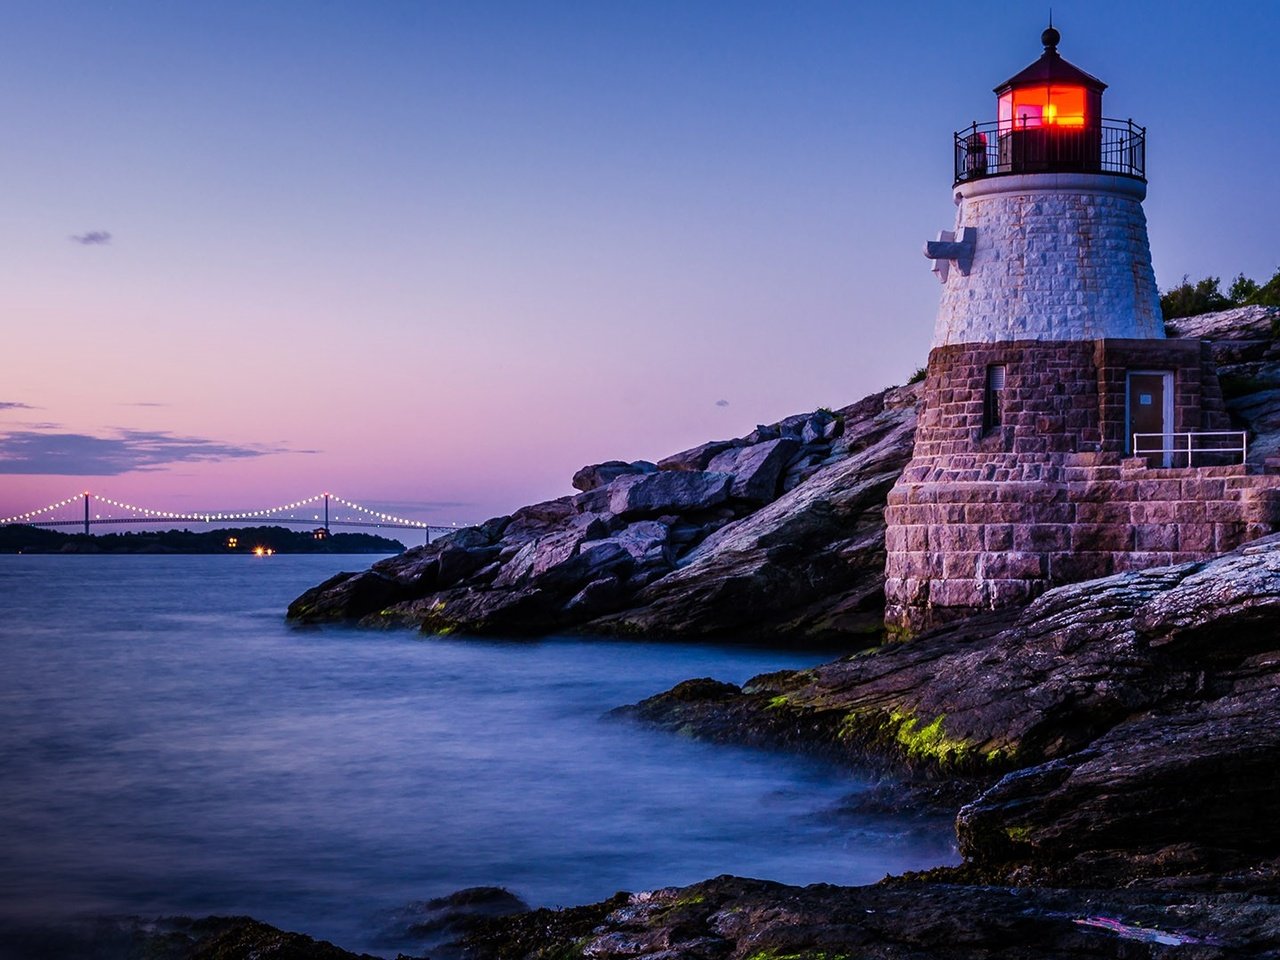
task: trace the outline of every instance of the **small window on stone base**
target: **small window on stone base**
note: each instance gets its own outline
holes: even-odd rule
[[[989,365],[986,371],[986,382],[984,395],[983,433],[988,433],[1003,425],[1003,394],[1005,386],[1006,365]]]

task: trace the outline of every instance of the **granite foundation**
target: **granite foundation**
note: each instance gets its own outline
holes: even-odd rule
[[[890,494],[887,509],[886,621],[891,628],[913,632],[980,611],[1024,604],[1049,587],[1154,566],[1208,558],[1280,528],[1280,477],[1258,473],[1234,453],[1197,450],[1190,466],[1127,456],[1125,430],[1126,372],[1156,369],[1173,373],[1174,433],[1228,430],[1230,425],[1205,342],[1108,338],[1094,341],[1029,341],[941,346],[931,353],[912,460]],[[1006,371],[998,426],[983,423],[987,370],[997,364]]]

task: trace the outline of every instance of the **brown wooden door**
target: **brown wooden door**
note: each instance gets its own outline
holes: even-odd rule
[[[1129,373],[1128,378],[1128,439],[1132,443],[1135,434],[1157,434],[1153,436],[1139,437],[1132,452],[1136,455],[1146,455],[1149,465],[1156,467],[1168,464],[1170,453],[1167,449],[1171,444],[1167,434],[1169,426],[1166,421],[1166,391],[1168,374],[1157,372],[1153,373]]]

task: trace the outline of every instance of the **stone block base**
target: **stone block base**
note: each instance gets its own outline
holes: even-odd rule
[[[1246,466],[1151,470],[1132,460],[1121,466],[1067,456],[1053,473],[1065,479],[1033,483],[981,481],[912,482],[905,475],[890,493],[887,507],[886,624],[912,633],[977,612],[1025,604],[1050,587],[1138,569],[1206,559],[1280,529],[1280,476],[1248,473]]]

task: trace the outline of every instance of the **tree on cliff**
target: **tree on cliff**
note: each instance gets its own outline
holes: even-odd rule
[[[1235,278],[1226,294],[1220,290],[1221,280],[1217,277],[1207,276],[1193,284],[1185,274],[1180,284],[1163,292],[1160,299],[1162,311],[1166,320],[1198,315],[1248,305],[1280,306],[1280,268],[1264,285],[1241,274]]]

